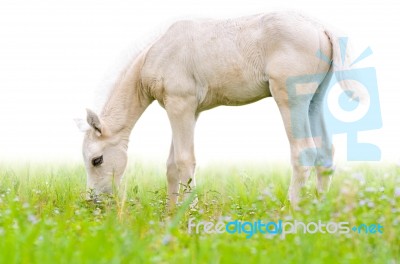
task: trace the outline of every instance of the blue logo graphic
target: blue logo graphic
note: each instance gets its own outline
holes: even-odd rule
[[[287,78],[287,85],[291,115],[292,134],[296,138],[320,138],[320,143],[317,147],[317,159],[310,154],[314,150],[304,149],[300,156],[300,163],[305,166],[322,165],[328,167],[332,165],[332,136],[336,134],[347,133],[347,160],[352,161],[377,161],[381,159],[381,153],[379,147],[373,144],[358,141],[358,132],[382,128],[382,122],[377,83],[376,72],[373,67],[352,69],[353,65],[372,54],[372,50],[368,47],[353,63],[347,63],[348,67],[344,70],[335,70],[341,67],[335,64],[324,54],[319,50],[316,55],[321,60],[331,65],[331,69],[328,73],[298,76]],[[339,43],[342,67],[345,63],[348,38],[339,38]],[[297,102],[307,100],[311,103],[308,110],[308,115],[296,108]],[[305,89],[301,87],[314,87],[314,90]],[[309,124],[309,129],[304,129],[304,124]]]

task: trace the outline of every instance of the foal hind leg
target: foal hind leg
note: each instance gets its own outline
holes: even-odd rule
[[[317,189],[319,193],[328,192],[333,173],[333,161],[334,149],[331,136],[329,133],[324,115],[324,99],[329,83],[330,77],[329,75],[333,73],[328,73],[328,75],[320,85],[317,91],[314,95],[311,101],[309,111],[309,116],[311,128],[314,140],[317,150],[317,155],[315,165],[316,170],[317,174]]]
[[[310,172],[310,169],[314,164],[316,156],[316,150],[310,127],[308,115],[309,107],[311,96],[300,96],[289,99],[288,91],[286,85],[285,79],[273,80],[275,79],[270,79],[271,92],[276,102],[281,114],[284,124],[286,132],[290,145],[292,169],[292,176],[289,188],[289,198],[293,207],[297,207],[299,202],[301,189],[303,188]]]
[[[168,192],[168,205],[171,209],[177,202],[179,193],[179,172],[177,167],[175,163],[174,150],[173,140],[172,139],[171,143],[169,156],[167,162],[167,170]]]

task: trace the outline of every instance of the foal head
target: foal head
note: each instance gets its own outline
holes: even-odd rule
[[[111,193],[114,187],[118,187],[119,184],[127,165],[127,146],[128,140],[123,137],[122,133],[112,132],[104,121],[100,119],[98,115],[91,110],[87,110],[87,120],[75,120],[79,128],[85,132],[82,148],[83,157],[87,173],[87,188],[94,191],[95,194],[106,193]]]

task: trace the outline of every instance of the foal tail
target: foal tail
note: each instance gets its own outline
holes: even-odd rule
[[[329,39],[332,47],[331,69],[335,75],[338,82],[343,90],[352,100],[356,100],[361,103],[365,103],[368,99],[368,93],[365,89],[362,84],[356,81],[361,79],[357,77],[358,71],[349,71],[353,63],[351,56],[351,46],[348,41],[348,37],[339,37],[336,33],[329,29],[325,29],[325,33]]]

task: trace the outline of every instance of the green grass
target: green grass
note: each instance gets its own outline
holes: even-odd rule
[[[300,212],[291,210],[286,200],[290,169],[284,166],[245,166],[221,164],[198,169],[197,177],[199,202],[197,207],[192,209],[185,202],[172,214],[168,213],[165,206],[166,196],[165,170],[163,166],[143,166],[137,163],[129,168],[125,179],[126,195],[105,198],[99,203],[85,201],[85,169],[80,165],[26,165],[17,166],[5,165],[0,166],[0,263],[305,263],[400,263],[400,167],[388,165],[376,167],[362,165],[348,169],[339,169],[335,174],[331,190],[325,197],[317,197],[315,190],[315,176],[312,175],[304,194]],[[289,234],[285,236],[256,234],[247,240],[244,234],[188,234],[187,221],[194,216],[195,222],[206,221],[214,222],[231,220],[252,221],[261,220],[265,222],[281,220],[285,221],[324,222],[349,222],[349,226],[378,223],[384,226],[383,234],[350,233],[346,234]]]

